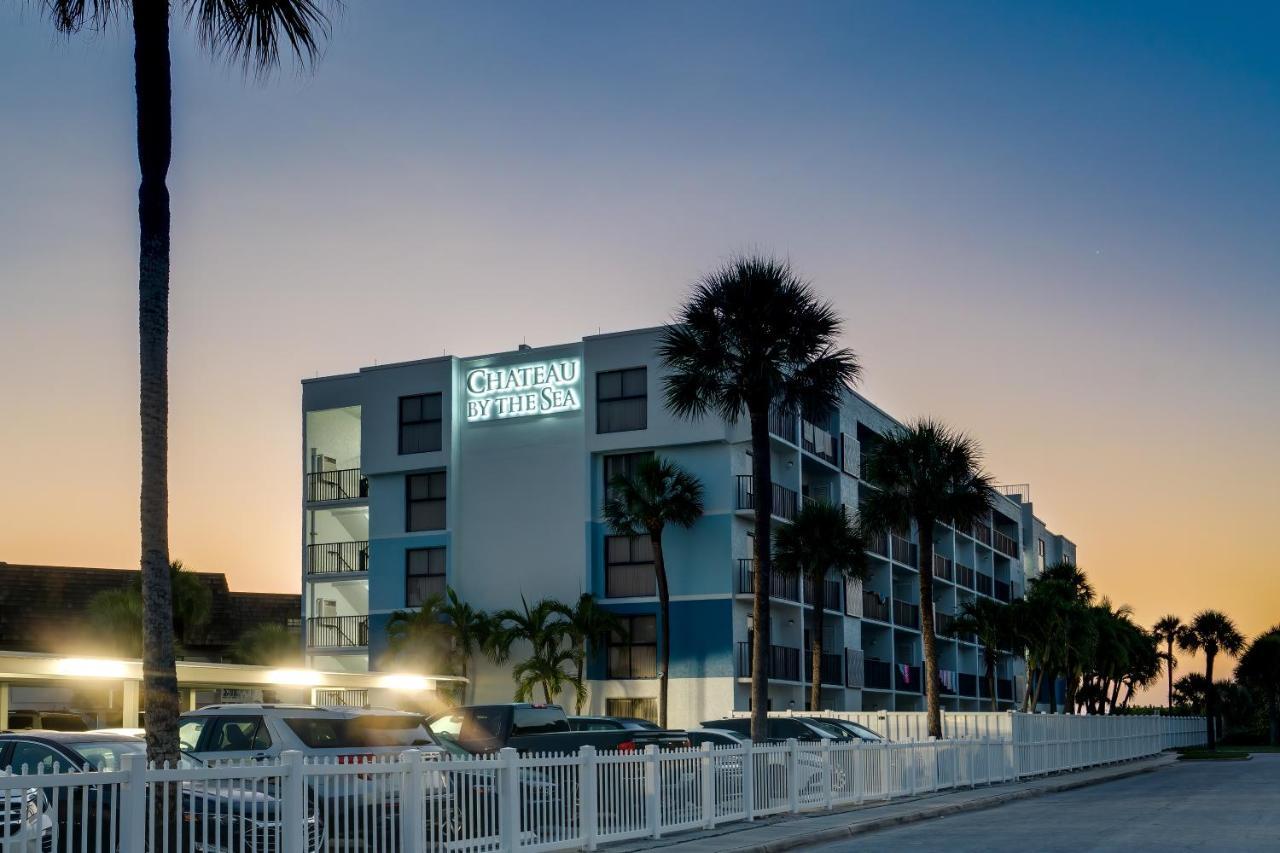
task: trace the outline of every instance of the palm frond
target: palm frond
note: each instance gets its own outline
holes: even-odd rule
[[[201,43],[214,55],[241,66],[245,73],[261,76],[280,66],[282,49],[290,53],[303,68],[315,63],[331,30],[330,19],[324,6],[337,10],[341,5],[334,0],[323,3],[312,0],[186,0],[188,22],[194,28]]]

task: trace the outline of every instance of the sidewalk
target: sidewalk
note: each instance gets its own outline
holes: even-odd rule
[[[932,794],[823,812],[813,812],[762,819],[752,823],[740,822],[719,827],[660,839],[646,839],[602,846],[609,853],[659,849],[673,853],[772,853],[840,839],[903,824],[994,807],[1005,803],[1124,778],[1160,769],[1176,762],[1175,754],[1167,753],[1153,758],[1085,771],[1061,774],[1020,782]]]

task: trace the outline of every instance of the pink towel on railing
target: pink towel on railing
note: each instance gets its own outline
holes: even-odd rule
[[[908,685],[911,683],[910,678],[911,674],[909,665],[903,664],[897,664],[904,684]]]

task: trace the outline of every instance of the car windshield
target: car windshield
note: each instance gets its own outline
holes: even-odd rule
[[[849,733],[839,726],[831,723],[814,719],[807,721],[809,725],[830,736],[844,739],[850,737]]]
[[[284,722],[309,749],[332,749],[432,745],[431,740],[420,717],[412,715],[361,714],[351,717],[311,717],[285,718]]]
[[[436,737],[440,745],[444,750],[452,755],[468,756],[473,754],[460,745],[452,735],[436,732]]]
[[[145,741],[122,741],[102,741],[72,742],[67,745],[84,758],[86,763],[95,771],[115,771],[123,768],[122,756],[132,754],[146,755],[146,745]]]

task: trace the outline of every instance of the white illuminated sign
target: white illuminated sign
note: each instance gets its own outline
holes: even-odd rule
[[[581,406],[581,362],[577,357],[549,361],[479,368],[468,371],[466,375],[466,420],[472,422],[550,414],[579,410]]]

